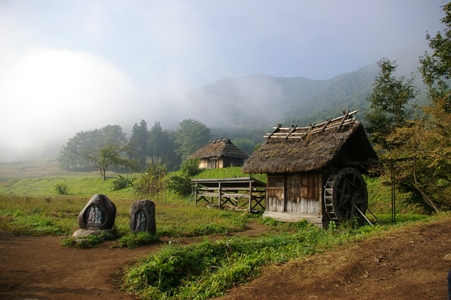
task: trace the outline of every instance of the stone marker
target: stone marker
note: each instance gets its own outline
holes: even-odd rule
[[[130,210],[130,221],[129,228],[132,233],[144,232],[148,232],[153,235],[156,235],[155,207],[154,201],[147,200],[139,200],[132,203]]]
[[[112,201],[106,196],[102,194],[95,194],[89,201],[80,213],[78,217],[78,224],[81,229],[94,230],[108,230],[113,228],[115,221],[116,211],[116,207]]]

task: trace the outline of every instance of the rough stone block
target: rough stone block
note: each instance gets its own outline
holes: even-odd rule
[[[81,229],[97,230],[112,229],[114,225],[115,221],[116,211],[116,207],[112,201],[106,196],[102,194],[96,194],[91,198],[87,204],[80,213],[78,217],[78,222]]]
[[[139,200],[132,203],[130,210],[130,221],[129,228],[132,233],[144,232],[148,232],[153,235],[156,235],[155,207],[154,201],[147,200]]]

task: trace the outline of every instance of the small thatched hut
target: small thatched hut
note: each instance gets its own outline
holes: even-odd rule
[[[243,151],[236,146],[227,138],[211,140],[208,144],[194,152],[194,153],[187,157],[187,159],[200,159],[199,168],[203,169],[222,168],[234,166],[242,166],[248,157]]]
[[[348,219],[352,216],[358,214],[363,216],[367,208],[367,189],[361,173],[367,173],[369,165],[378,158],[369,141],[361,123],[353,116],[357,111],[346,113],[340,117],[306,127],[293,126],[289,128],[277,126],[273,132],[266,135],[266,141],[246,162],[243,167],[243,173],[267,173],[267,188],[265,216],[284,221],[298,221],[304,219],[319,226],[326,224],[331,220],[339,222]]]

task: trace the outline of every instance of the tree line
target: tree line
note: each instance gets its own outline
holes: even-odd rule
[[[152,128],[148,130],[146,121],[142,120],[139,124],[135,123],[129,140],[119,125],[108,125],[99,129],[77,132],[62,149],[58,159],[61,166],[66,170],[79,171],[96,169],[105,181],[106,168],[125,169],[141,172],[145,170],[152,164],[164,165],[167,170],[177,170],[184,159],[198,149],[208,143],[211,138],[211,129],[199,121],[191,119],[180,121],[178,130],[171,132],[163,129],[159,122],[155,122]]]
[[[396,178],[391,177],[402,191],[410,193],[409,202],[419,205],[431,212],[451,209],[451,128],[451,89],[450,85],[451,69],[451,2],[443,6],[445,16],[441,21],[445,26],[444,32],[437,32],[435,37],[427,33],[426,37],[432,53],[425,52],[419,59],[420,64],[419,71],[426,86],[428,102],[424,105],[417,105],[414,101],[419,94],[419,90],[414,83],[415,78],[395,77],[394,74],[398,66],[396,62],[384,58],[378,62],[380,70],[373,84],[373,90],[367,99],[370,106],[365,113],[365,126],[369,137],[385,166],[384,172],[389,174],[395,169]]]

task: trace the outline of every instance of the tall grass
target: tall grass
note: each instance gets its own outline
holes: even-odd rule
[[[247,281],[251,278],[258,276],[262,267],[268,265],[285,263],[290,260],[297,259],[323,251],[335,246],[361,238],[384,229],[380,227],[353,229],[343,228],[324,230],[300,221],[295,232],[287,232],[255,238],[243,237],[235,237],[215,241],[205,240],[204,242],[183,247],[179,245],[168,245],[155,255],[150,256],[131,267],[123,278],[123,288],[128,292],[144,299],[206,299],[223,295],[227,290],[236,285]]]

